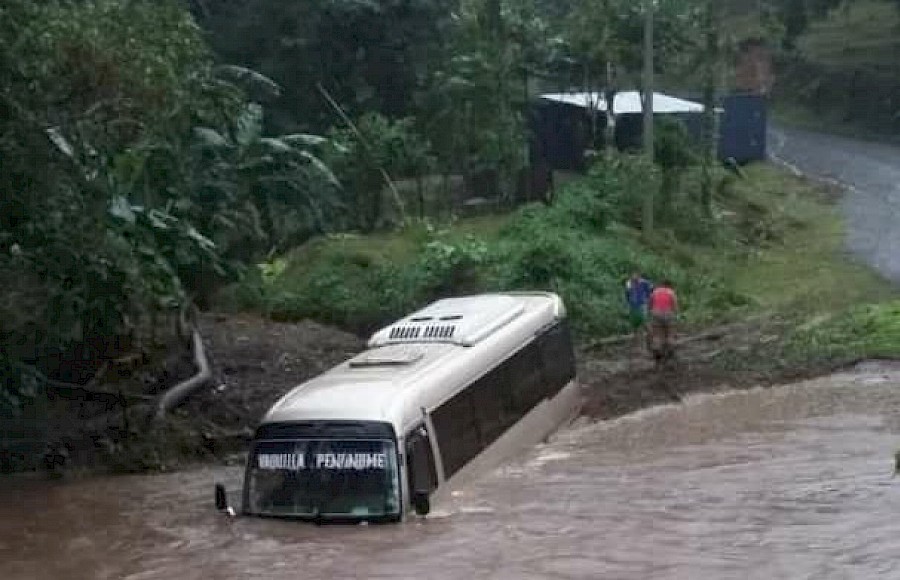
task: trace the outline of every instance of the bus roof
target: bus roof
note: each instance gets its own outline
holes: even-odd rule
[[[369,343],[370,349],[293,389],[274,405],[263,419],[263,423],[320,420],[390,421],[398,431],[421,419],[422,409],[431,410],[452,396],[462,387],[490,370],[509,355],[528,343],[538,332],[566,315],[559,296],[549,293],[507,293],[470,296],[441,300],[375,333]],[[439,332],[427,328],[437,326],[454,326],[456,330]]]

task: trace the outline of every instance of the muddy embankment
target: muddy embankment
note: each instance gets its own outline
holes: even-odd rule
[[[49,457],[38,460],[20,457],[18,464],[36,466],[55,472],[107,470],[133,472],[171,469],[183,464],[224,458],[243,449],[256,423],[268,407],[289,389],[345,359],[362,349],[364,343],[354,335],[311,322],[280,324],[252,316],[225,316],[207,314],[200,317],[198,325],[213,377],[162,420],[156,419],[158,398],[169,388],[191,377],[197,371],[190,348],[173,342],[169,353],[156,353],[152,360],[129,369],[118,369],[112,385],[105,385],[102,389],[122,394],[113,398],[52,395],[41,401],[41,420],[48,424],[43,432]]]
[[[272,404],[289,389],[364,349],[364,341],[355,335],[309,321],[295,324],[278,323],[248,315],[234,316],[206,314],[198,322],[212,371],[212,380],[161,421],[154,421],[155,398],[169,386],[190,376],[194,372],[189,351],[174,352],[162,364],[136,369],[132,382],[146,383],[146,404],[138,397],[123,407],[107,402],[63,400],[51,404],[50,448],[60,456],[53,474],[112,469],[119,472],[166,471],[196,462],[238,462],[259,419]],[[691,392],[711,392],[782,383],[834,370],[826,367],[783,368],[769,360],[777,354],[780,329],[774,321],[733,324],[680,337],[678,362],[668,369],[656,369],[646,353],[633,347],[629,341],[612,341],[600,347],[579,347],[579,381],[586,387],[585,416],[605,420],[650,406],[672,402]]]

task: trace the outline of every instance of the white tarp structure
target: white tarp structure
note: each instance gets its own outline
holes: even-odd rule
[[[607,111],[607,104],[602,94],[595,92],[573,92],[571,93],[552,93],[540,95],[542,99],[588,108],[594,107],[603,112]],[[700,113],[704,111],[704,106],[698,103],[674,97],[660,93],[654,93],[653,104],[654,113],[666,114],[681,113]],[[642,113],[641,97],[639,91],[623,91],[615,93],[613,111],[614,115]]]

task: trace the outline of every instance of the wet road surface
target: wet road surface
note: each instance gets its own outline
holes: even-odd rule
[[[212,481],[224,479],[233,490],[239,488],[240,468],[210,468],[169,475],[112,478],[70,483],[0,482],[0,579],[118,578],[139,579],[337,578],[522,579],[538,578],[693,579],[900,578],[900,536],[896,522],[900,507],[900,482],[892,478],[893,454],[900,439],[900,374],[874,368],[788,387],[689,397],[684,404],[653,408],[614,421],[571,426],[516,461],[481,478],[427,520],[387,526],[315,526],[250,518],[227,520],[212,510]]]
[[[848,191],[840,203],[846,219],[848,248],[888,278],[900,284],[900,146],[882,144],[780,127],[770,130],[769,144],[770,155],[803,173],[838,183],[846,187]]]

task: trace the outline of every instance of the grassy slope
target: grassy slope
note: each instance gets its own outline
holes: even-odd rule
[[[780,346],[798,357],[831,356],[839,358],[900,353],[900,337],[893,338],[897,310],[895,289],[868,269],[843,255],[841,223],[822,189],[771,166],[759,165],[748,168],[746,179],[738,180],[718,202],[723,237],[715,244],[687,243],[664,233],[648,248],[633,229],[614,224],[604,232],[575,238],[580,245],[573,253],[605,254],[581,267],[557,286],[569,303],[582,339],[591,342],[604,333],[622,332],[625,326],[618,284],[632,264],[673,273],[682,281],[683,297],[688,307],[686,322],[693,330],[717,323],[759,318],[779,321]],[[267,288],[272,295],[248,306],[267,310],[279,319],[314,318],[360,330],[404,312],[429,297],[403,288],[420,283],[424,248],[436,239],[442,244],[475,243],[504,258],[502,248],[511,243],[506,237],[515,216],[487,216],[459,222],[438,235],[423,227],[372,236],[338,236],[313,242],[289,254],[283,271]],[[474,281],[462,286],[464,291],[518,287],[495,274],[504,264],[484,263],[476,266]],[[583,278],[600,267],[612,268],[597,280]],[[398,289],[387,293],[373,286],[397,283]],[[327,276],[333,279],[310,287],[310,280]],[[397,278],[371,275],[385,268]],[[885,304],[873,310],[859,306],[870,303]],[[729,238],[745,238],[743,243],[720,241]],[[864,333],[881,336],[869,342]],[[448,276],[451,270],[426,275]],[[843,350],[833,343],[850,345]]]
[[[746,264],[735,266],[733,272],[736,289],[757,298],[748,314],[762,314],[772,320],[779,320],[780,339],[758,353],[761,360],[781,359],[792,365],[826,368],[865,358],[900,357],[900,292],[868,267],[851,260],[843,251],[843,228],[837,212],[826,202],[823,190],[811,183],[781,172],[762,171],[747,182],[755,191],[745,191],[744,195],[780,212],[795,226],[786,230],[782,242],[764,250]],[[783,196],[774,192],[789,192]]]
[[[745,263],[733,264],[729,269],[737,290],[755,298],[754,310],[814,315],[837,310],[870,300],[879,301],[891,297],[894,293],[891,286],[866,266],[853,262],[842,253],[843,231],[838,214],[826,201],[825,194],[818,186],[783,172],[759,166],[750,169],[750,178],[738,185],[738,196],[768,209],[785,226],[780,232],[780,243],[769,245]]]

